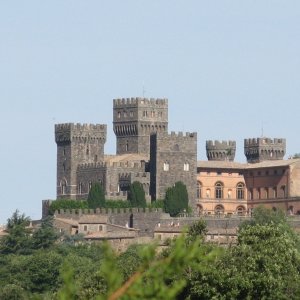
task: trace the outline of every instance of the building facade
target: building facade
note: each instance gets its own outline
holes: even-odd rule
[[[148,201],[164,198],[166,190],[178,181],[182,181],[187,187],[190,205],[197,214],[218,215],[247,215],[258,205],[262,204],[275,209],[280,208],[292,214],[300,214],[300,159],[290,160],[283,160],[286,150],[286,140],[281,138],[272,139],[264,137],[244,139],[244,151],[247,163],[235,163],[236,141],[206,141],[206,148],[207,161],[197,161],[197,133],[168,133],[168,99],[129,98],[127,99],[114,99],[113,104],[113,126],[116,137],[116,155],[105,155],[104,148],[107,136],[107,124],[75,124],[71,123],[55,125],[55,140],[57,144],[57,199],[86,199],[93,182],[100,182],[104,189],[107,199],[126,199],[130,184],[137,181],[142,183]]]

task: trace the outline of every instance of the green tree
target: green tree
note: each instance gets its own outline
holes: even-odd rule
[[[31,231],[28,227],[30,220],[28,216],[27,218],[24,214],[20,214],[17,209],[13,214],[11,218],[8,219],[7,224],[7,229],[8,235],[3,237],[0,241],[0,253],[5,254],[13,253],[18,254],[27,254],[31,253],[32,247],[32,242]]]
[[[194,242],[195,240],[200,238],[203,242],[205,237],[205,236],[208,231],[207,229],[206,222],[203,220],[198,220],[198,221],[189,226],[187,231],[186,238],[187,242]]]
[[[175,216],[179,214],[180,212],[187,211],[188,209],[188,195],[186,187],[183,183],[179,181],[180,182],[176,182],[174,186],[167,189],[164,203],[165,205],[165,211],[169,213],[170,213],[171,216]]]
[[[98,182],[93,182],[92,185],[88,195],[88,200],[87,198],[88,206],[89,208],[93,209],[101,207],[105,207],[105,194],[102,185]]]
[[[130,188],[128,194],[128,199],[133,207],[146,207],[146,205],[145,192],[141,183],[137,181],[134,181],[130,186]]]
[[[39,249],[41,248],[45,249],[50,247],[54,245],[55,241],[58,239],[58,235],[54,229],[53,226],[53,218],[49,217],[44,219],[43,219],[41,223],[41,227],[34,232],[32,236],[34,249]]]
[[[296,159],[300,158],[300,153],[297,153],[293,155],[293,158]]]
[[[299,275],[300,259],[299,252],[297,248],[297,240],[292,236],[287,228],[284,224],[271,224],[264,224],[248,225],[239,230],[238,244],[226,250],[225,254],[222,256],[213,264],[204,272],[200,270],[193,273],[189,285],[189,295],[190,299],[278,299],[299,299],[300,273]]]
[[[26,294],[25,290],[16,284],[8,284],[0,288],[0,299],[3,300],[24,300],[28,299],[26,295]]]

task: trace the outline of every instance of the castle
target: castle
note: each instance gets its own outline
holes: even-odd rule
[[[166,189],[181,180],[187,187],[190,204],[196,214],[231,214],[246,215],[257,205],[262,204],[275,208],[281,208],[291,213],[300,213],[300,159],[282,160],[285,154],[286,144],[285,139],[272,139],[264,137],[244,140],[244,152],[248,163],[235,163],[236,141],[206,141],[206,148],[208,161],[197,161],[197,133],[168,133],[168,99],[129,98],[127,99],[114,99],[113,104],[113,126],[116,137],[116,155],[105,155],[104,149],[107,133],[107,126],[98,124],[55,124],[55,140],[57,144],[57,199],[86,199],[93,182],[97,181],[101,183],[104,189],[107,199],[127,199],[127,194],[130,184],[136,181],[142,182],[148,201],[153,201],[164,198]]]
[[[196,208],[197,160],[197,133],[168,133],[168,99],[161,99],[132,98],[128,99],[117,99],[113,101],[113,126],[116,137],[116,155],[104,155],[104,148],[107,132],[107,126],[98,124],[55,124],[55,140],[57,144],[57,198],[76,199],[86,199],[93,182],[99,181],[104,189],[107,199],[127,199],[127,193],[131,183],[138,181],[142,183],[148,201],[164,198],[166,189],[174,185],[177,181],[181,181],[186,185],[191,205]]]

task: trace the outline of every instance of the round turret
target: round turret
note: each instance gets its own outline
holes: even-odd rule
[[[207,157],[209,161],[234,161],[236,149],[236,142],[234,141],[214,141],[208,140],[210,141],[206,141],[206,149]]]

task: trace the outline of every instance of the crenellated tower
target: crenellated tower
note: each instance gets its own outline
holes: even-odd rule
[[[197,173],[197,132],[189,133],[178,132],[180,133],[171,132],[171,134],[163,133],[158,133],[151,135],[150,171],[150,192],[153,200],[164,199],[166,191],[168,188],[173,186],[176,182],[181,181],[186,185],[189,197],[190,206],[194,208],[196,207],[196,195]]]
[[[113,105],[113,126],[116,137],[116,154],[136,153],[149,155],[150,151],[150,134],[158,132],[168,132],[168,99],[126,98],[122,99],[115,99]]]
[[[285,154],[286,150],[286,139],[278,138],[273,139],[264,137],[260,138],[244,139],[244,152],[248,163],[256,163],[264,161],[273,160],[282,160]]]
[[[77,176],[76,174],[78,165],[83,164],[96,163],[104,160],[104,145],[106,141],[107,129],[107,125],[93,124],[80,124],[67,123],[63,124],[55,124],[55,139],[57,146],[57,198],[61,198],[76,199],[77,192]]]
[[[206,151],[207,157],[209,161],[234,161],[236,150],[236,142],[234,141],[213,141],[210,140],[206,141]]]

